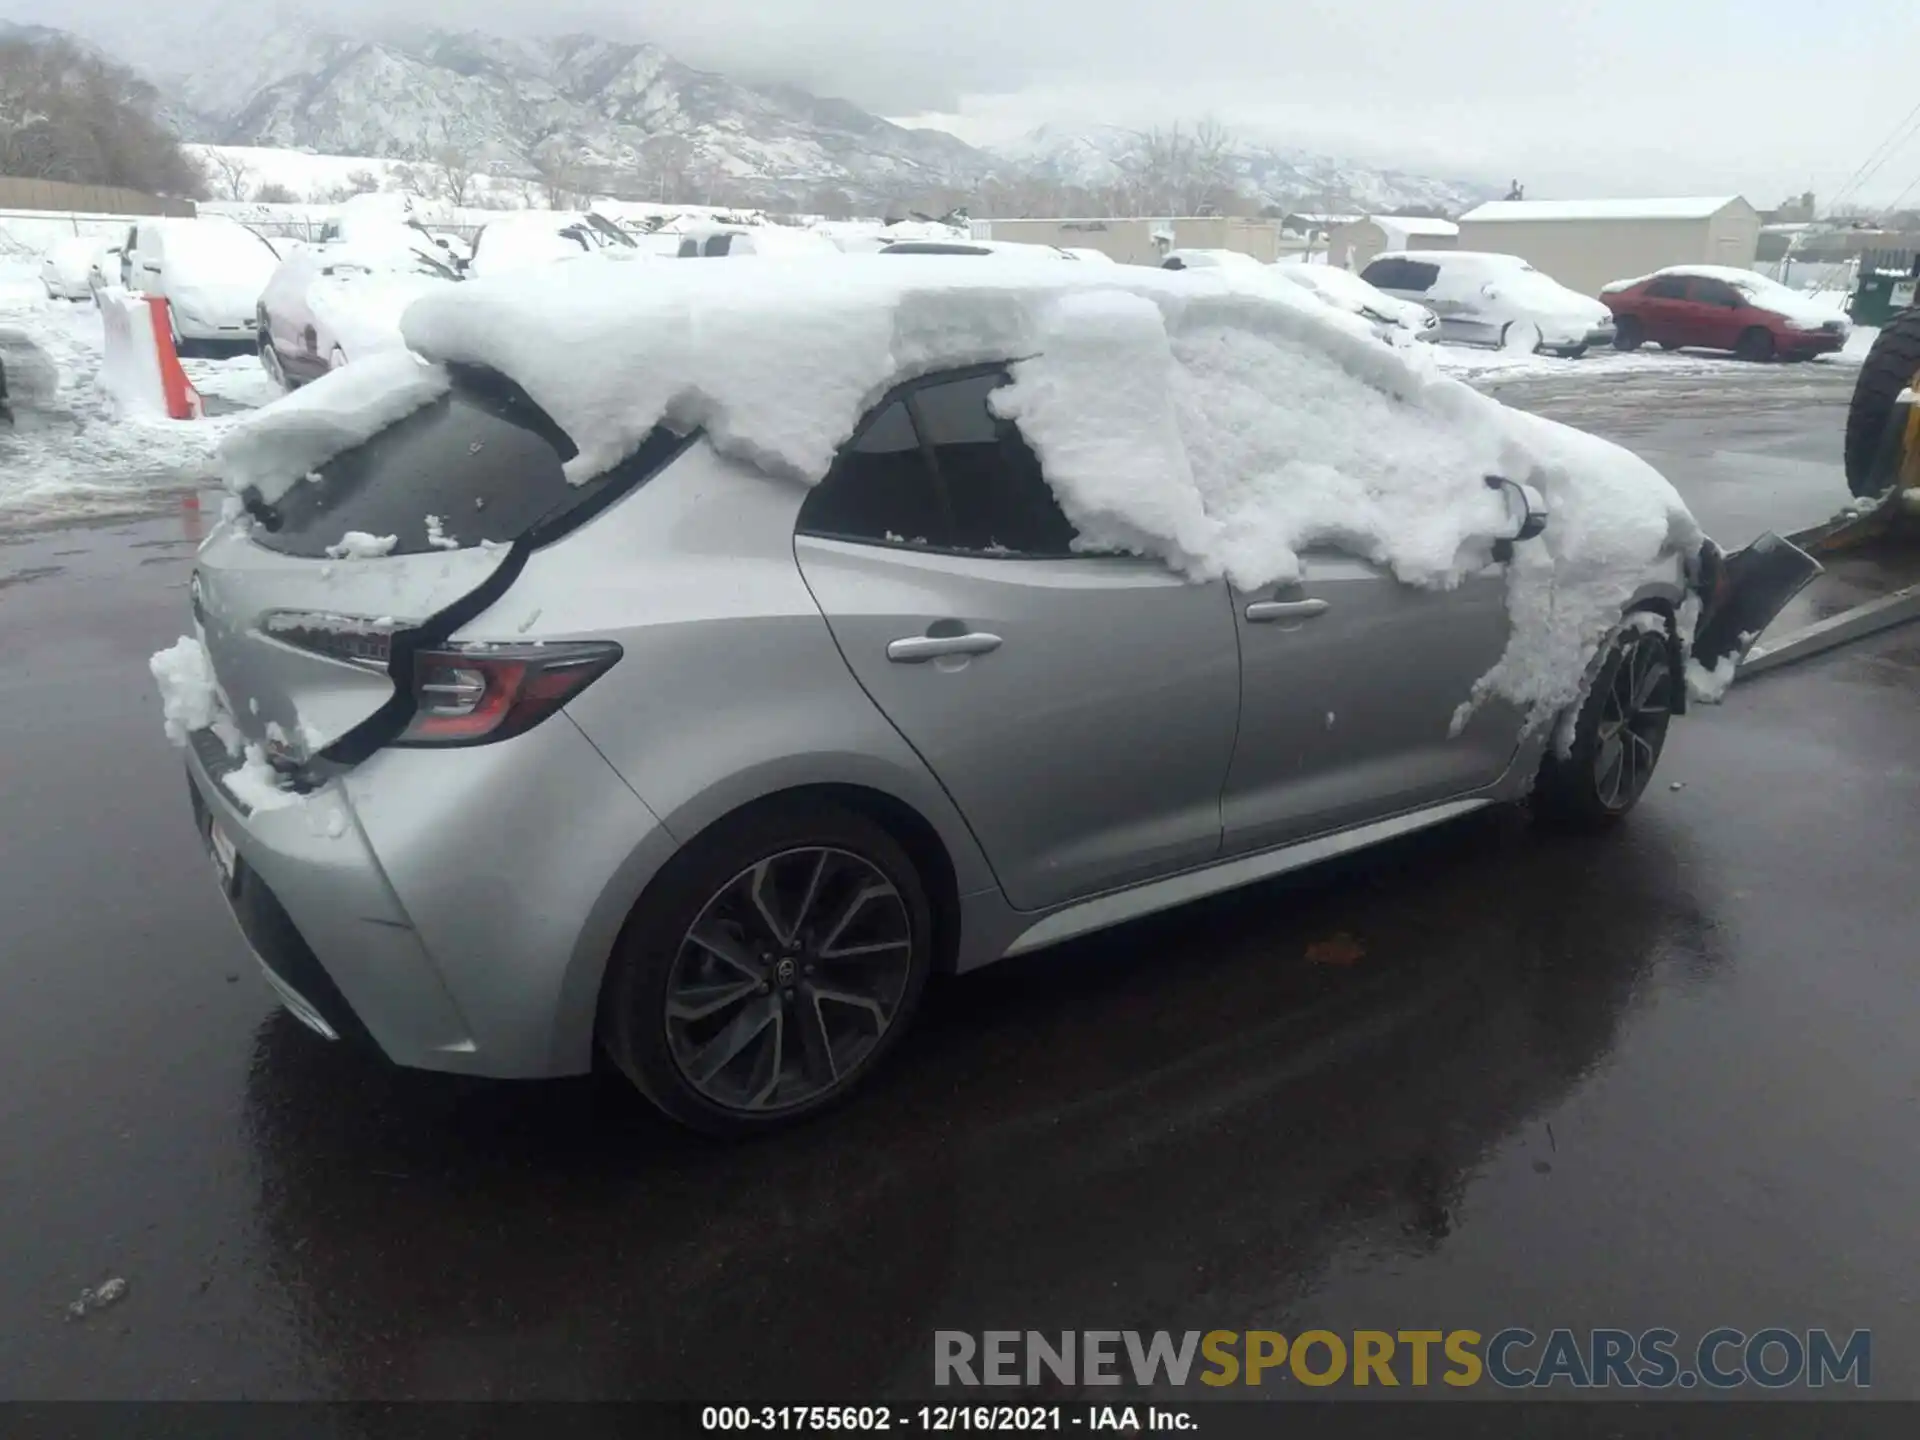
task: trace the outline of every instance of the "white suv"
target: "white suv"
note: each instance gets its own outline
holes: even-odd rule
[[[1385,293],[1426,306],[1438,316],[1443,341],[1498,347],[1529,353],[1544,350],[1575,358],[1592,346],[1611,344],[1615,328],[1611,312],[1600,302],[1565,287],[1516,255],[1457,251],[1401,251],[1379,254],[1365,267],[1361,278]]]

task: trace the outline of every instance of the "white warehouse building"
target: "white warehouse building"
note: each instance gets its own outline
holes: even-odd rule
[[[1761,221],[1758,213],[1742,196],[1680,198],[1487,202],[1459,218],[1459,249],[1516,254],[1570,288],[1595,296],[1610,281],[1640,276],[1669,265],[1707,263],[1742,268],[1754,266]]]
[[[1415,216],[1367,215],[1333,227],[1327,233],[1328,263],[1357,272],[1381,251],[1454,249],[1458,247],[1459,226],[1443,219]]]

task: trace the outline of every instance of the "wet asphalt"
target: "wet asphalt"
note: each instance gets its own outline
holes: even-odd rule
[[[1626,827],[1597,840],[1542,840],[1519,814],[1484,814],[1370,854],[938,986],[911,1044],[865,1098],[818,1124],[750,1146],[721,1146],[677,1134],[613,1078],[509,1086],[398,1072],[317,1040],[273,1006],[214,890],[144,663],[181,631],[197,512],[0,539],[0,1398],[861,1398],[926,1396],[934,1328],[1357,1329],[1624,1326],[1872,1329],[1874,1395],[1919,1399],[1920,967],[1913,864],[1920,853],[1920,627],[1736,687],[1725,706],[1677,725],[1652,791]],[[1836,504],[1839,388],[1754,406],[1750,426],[1722,396],[1668,401],[1614,386],[1601,401],[1509,385],[1501,393],[1644,446],[1703,508],[1793,528],[1759,510]],[[68,1302],[111,1276],[128,1282],[118,1304],[69,1320]],[[1741,456],[1775,457],[1755,496],[1736,493]]]

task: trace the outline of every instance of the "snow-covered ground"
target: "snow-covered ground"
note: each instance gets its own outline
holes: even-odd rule
[[[1486,389],[1509,380],[1579,376],[1600,380],[1626,373],[1682,376],[1726,372],[1730,367],[1749,368],[1749,363],[1719,352],[1688,350],[1666,352],[1650,345],[1630,354],[1608,348],[1596,349],[1575,360],[1545,354],[1527,355],[1499,350],[1449,345],[1432,346],[1436,363],[1446,372]],[[1871,327],[1855,327],[1842,351],[1807,362],[1814,365],[1859,365],[1879,332]]]
[[[193,384],[224,413],[199,421],[133,420],[116,418],[98,379],[103,344],[101,315],[91,302],[48,301],[32,264],[0,260],[0,326],[21,332],[54,362],[60,382],[51,405],[19,408],[14,429],[0,428],[0,528],[39,521],[145,512],[164,496],[210,479],[212,450],[240,412],[269,402],[277,393],[254,356],[183,362]]]

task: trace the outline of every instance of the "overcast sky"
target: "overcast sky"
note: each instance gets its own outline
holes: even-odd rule
[[[686,60],[748,78],[786,78],[897,118],[937,121],[976,143],[1003,143],[1043,123],[1145,125],[1210,113],[1243,133],[1359,159],[1469,178],[1525,180],[1530,196],[1744,192],[1763,207],[1805,187],[1831,197],[1920,103],[1920,5],[1911,0],[1847,0],[1837,7],[1775,0],[1075,0],[685,0],[647,5],[590,0],[338,0],[319,9],[350,28],[397,18],[521,33],[581,28],[624,38],[651,38]],[[0,16],[80,25],[105,39],[151,28],[155,18],[236,0],[0,0]],[[1920,202],[1920,127],[1848,199]],[[215,52],[223,26],[191,26],[205,53]],[[257,19],[274,0],[243,0],[240,12]]]

